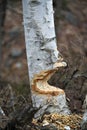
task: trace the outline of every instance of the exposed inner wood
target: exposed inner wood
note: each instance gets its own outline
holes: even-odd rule
[[[61,67],[65,66],[65,62],[59,62],[55,64],[56,65],[53,65],[57,67],[51,70],[47,70],[43,71],[38,74],[35,75],[32,81],[32,90],[42,94],[50,94],[54,96],[61,94],[64,94],[64,91],[62,89],[58,88],[57,88],[54,86],[49,85],[47,81],[50,79],[53,74],[57,71],[59,67]]]

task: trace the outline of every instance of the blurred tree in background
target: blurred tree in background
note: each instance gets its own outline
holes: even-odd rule
[[[6,10],[7,0],[0,0],[0,27],[3,27],[5,18],[6,12]]]
[[[3,28],[5,20],[6,10],[7,0],[0,0],[0,63],[2,63],[2,43],[4,35],[4,29]],[[1,70],[1,64],[0,66],[0,72]]]

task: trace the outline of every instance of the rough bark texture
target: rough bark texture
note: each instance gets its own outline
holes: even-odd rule
[[[40,109],[35,116],[36,117],[37,117],[44,113],[46,110],[50,112],[58,112],[62,111],[64,113],[69,113],[69,111],[66,104],[65,94],[64,91],[58,88],[53,87],[55,86],[50,86],[47,82],[48,80],[54,73],[57,69],[57,67],[60,67],[65,66],[65,63],[57,63],[58,59],[58,54],[59,52],[57,50],[55,34],[54,27],[54,22],[53,13],[52,0],[22,0],[23,2],[23,8],[24,20],[25,36],[26,44],[27,56],[29,72],[30,81],[32,93],[32,98],[33,106],[39,108],[41,108]],[[56,65],[53,64],[56,63]],[[62,99],[62,103],[61,101]]]
[[[83,106],[83,108],[85,111],[83,117],[83,119],[81,125],[81,130],[87,130],[87,95],[86,95]]]
[[[30,79],[32,79],[35,73],[39,73],[40,71],[45,70],[52,69],[53,67],[53,63],[55,63],[58,59],[58,53],[55,39],[54,24],[53,15],[52,4],[52,0],[25,0],[24,2],[23,0],[24,17],[24,21],[25,31],[26,41],[27,55],[29,60],[28,65],[30,69],[29,71]]]

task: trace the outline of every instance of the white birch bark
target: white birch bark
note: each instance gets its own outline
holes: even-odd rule
[[[81,124],[81,130],[86,130],[87,128],[87,95],[86,93],[85,99],[83,104],[83,108],[84,112],[83,117]]]
[[[57,64],[58,58],[58,52],[56,44],[56,40],[54,26],[54,20],[53,13],[52,0],[22,0],[23,6],[23,16],[24,22],[25,36],[26,46],[28,65],[29,71],[30,85],[31,83],[32,98],[33,106],[39,108],[41,108],[40,109],[35,116],[37,117],[44,113],[44,111],[55,112],[53,111],[58,112],[63,111],[61,112],[65,113],[69,112],[68,108],[66,104],[65,94],[64,91],[58,88],[48,85],[47,81],[50,77],[56,70],[55,65],[58,65],[58,67],[64,66],[63,62]],[[62,99],[62,103],[61,101]]]

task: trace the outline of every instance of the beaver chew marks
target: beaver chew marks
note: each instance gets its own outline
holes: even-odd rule
[[[65,62],[59,62],[55,64],[54,67],[57,67],[51,70],[47,70],[43,71],[38,74],[35,75],[33,80],[32,83],[32,90],[42,94],[50,94],[54,96],[61,94],[64,94],[64,91],[62,89],[54,87],[54,86],[49,85],[47,81],[50,79],[53,74],[57,71],[59,67],[62,67],[66,65]]]

